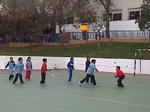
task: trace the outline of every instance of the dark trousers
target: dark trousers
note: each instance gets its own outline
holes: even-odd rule
[[[90,76],[86,81],[88,84],[90,78],[90,82],[93,83],[92,80],[92,78]],[[87,74],[86,75],[87,77]]]
[[[16,74],[15,78],[13,82],[15,83],[18,79],[18,75],[20,79],[20,82],[23,82],[22,75],[23,74]]]
[[[125,86],[122,84],[122,80],[126,77],[125,76],[121,76],[121,78],[120,76],[118,80],[117,83],[118,81],[118,86],[123,87]]]
[[[93,85],[97,85],[96,84],[95,76],[93,75],[87,74],[85,78],[79,82],[81,83],[81,84],[85,82],[86,81],[91,77],[91,79],[93,83]]]
[[[9,80],[13,79],[14,75],[9,75]]]
[[[41,73],[41,79],[40,83],[45,83],[46,75],[46,73]]]

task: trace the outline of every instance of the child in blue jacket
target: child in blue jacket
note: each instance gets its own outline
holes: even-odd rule
[[[25,79],[27,80],[31,80],[30,79],[32,68],[32,66],[31,57],[28,57],[26,63],[26,75]]]
[[[69,76],[68,83],[71,83],[72,76],[74,68],[74,58],[72,56],[70,59],[70,62],[67,64]]]
[[[24,84],[25,83],[22,78],[22,71],[24,67],[23,60],[24,59],[20,58],[19,57],[18,62],[15,67],[16,73],[15,80],[14,78],[13,84],[15,84],[18,79],[18,75],[20,79],[20,83]],[[13,70],[13,72],[14,72],[14,71]]]
[[[82,82],[83,83],[87,80],[88,80],[90,76],[93,83],[94,86],[97,87],[99,86],[96,84],[96,82],[95,77],[93,73],[95,72],[93,71],[97,71],[98,73],[98,71],[95,65],[96,61],[97,60],[93,59],[91,64],[90,64],[86,73],[87,74],[85,78],[83,80],[79,81],[79,85],[82,86]]]

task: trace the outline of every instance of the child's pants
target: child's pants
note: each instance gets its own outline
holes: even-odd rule
[[[41,79],[40,83],[45,83],[46,75],[46,73],[41,73]]]
[[[93,81],[93,85],[97,85],[96,84],[95,76],[93,75],[87,74],[85,78],[79,82],[81,83],[81,84],[85,82],[85,81],[89,79],[90,76],[91,78],[92,83]]]
[[[88,83],[89,83],[89,78],[90,78],[90,82],[93,83],[92,81],[92,77],[90,77],[85,81]],[[87,74],[86,75],[87,77]]]
[[[10,75],[9,76],[9,80],[13,79],[14,75],[12,74]]]
[[[25,79],[30,79],[31,73],[31,71],[26,71],[26,75]]]
[[[126,76],[123,76],[119,77],[119,78],[117,82],[118,82],[118,86],[123,87],[124,85],[123,86],[122,81],[125,77]]]
[[[68,82],[71,82],[73,70],[69,69],[68,68],[69,77]]]
[[[13,82],[15,83],[18,79],[18,75],[20,79],[20,82],[23,82],[22,75],[23,74],[19,74],[17,73]]]

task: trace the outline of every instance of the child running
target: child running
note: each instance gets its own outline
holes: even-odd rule
[[[47,63],[47,59],[45,58],[44,57],[42,66],[41,71],[41,79],[40,84],[43,85],[45,84],[46,75],[46,71],[48,71],[46,63]]]
[[[27,80],[31,80],[30,79],[32,68],[32,66],[31,57],[28,57],[26,63],[26,75],[25,79]]]
[[[9,80],[12,80],[14,76],[13,74],[13,70],[15,66],[15,62],[13,61],[13,57],[10,57],[10,60],[5,67],[5,71],[6,69],[9,65],[9,72],[10,76],[9,74]]]
[[[13,84],[15,84],[18,79],[18,75],[20,79],[20,83],[23,84],[25,83],[22,78],[22,71],[24,67],[23,60],[21,57],[18,59],[18,62],[15,67],[16,73],[15,80],[14,78]],[[13,70],[13,72],[14,72],[14,71]]]
[[[123,86],[122,81],[125,77],[124,73],[120,70],[120,66],[116,66],[116,75],[115,76],[116,78],[119,77],[117,83],[118,81],[118,85],[116,86],[123,87],[124,87],[124,84]]]
[[[83,83],[87,80],[88,80],[90,76],[93,82],[93,84],[95,87],[99,87],[98,86],[96,83],[95,77],[93,73],[94,73],[94,71],[95,69],[98,73],[98,71],[95,65],[96,64],[96,60],[94,59],[93,59],[91,64],[90,64],[86,73],[87,74],[85,78],[83,80],[79,81],[80,88],[82,86],[82,82]]]
[[[72,56],[70,59],[70,62],[67,64],[69,76],[68,82],[70,85],[71,81],[74,68],[74,58]]]

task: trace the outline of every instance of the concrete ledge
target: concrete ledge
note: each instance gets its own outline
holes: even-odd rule
[[[30,45],[30,43],[16,43],[10,42],[9,45],[9,47],[19,47],[17,48],[22,47],[29,47]],[[61,43],[34,43],[32,45],[34,46],[39,45],[48,45],[57,46],[61,46]],[[68,44],[66,43],[63,45],[69,45],[69,42]]]
[[[102,42],[120,42],[135,43],[149,43],[149,39],[103,39]],[[68,43],[64,43],[65,46],[70,45],[74,45],[87,44],[87,40],[70,40],[70,42]],[[9,45],[9,47],[29,47],[30,45],[30,43],[16,43],[10,42]],[[61,43],[33,43],[33,46],[38,45],[42,45],[57,46],[61,46]],[[96,43],[99,41],[97,40],[89,40],[88,43]]]
[[[103,42],[121,42],[134,43],[149,43],[149,39],[103,39]]]

